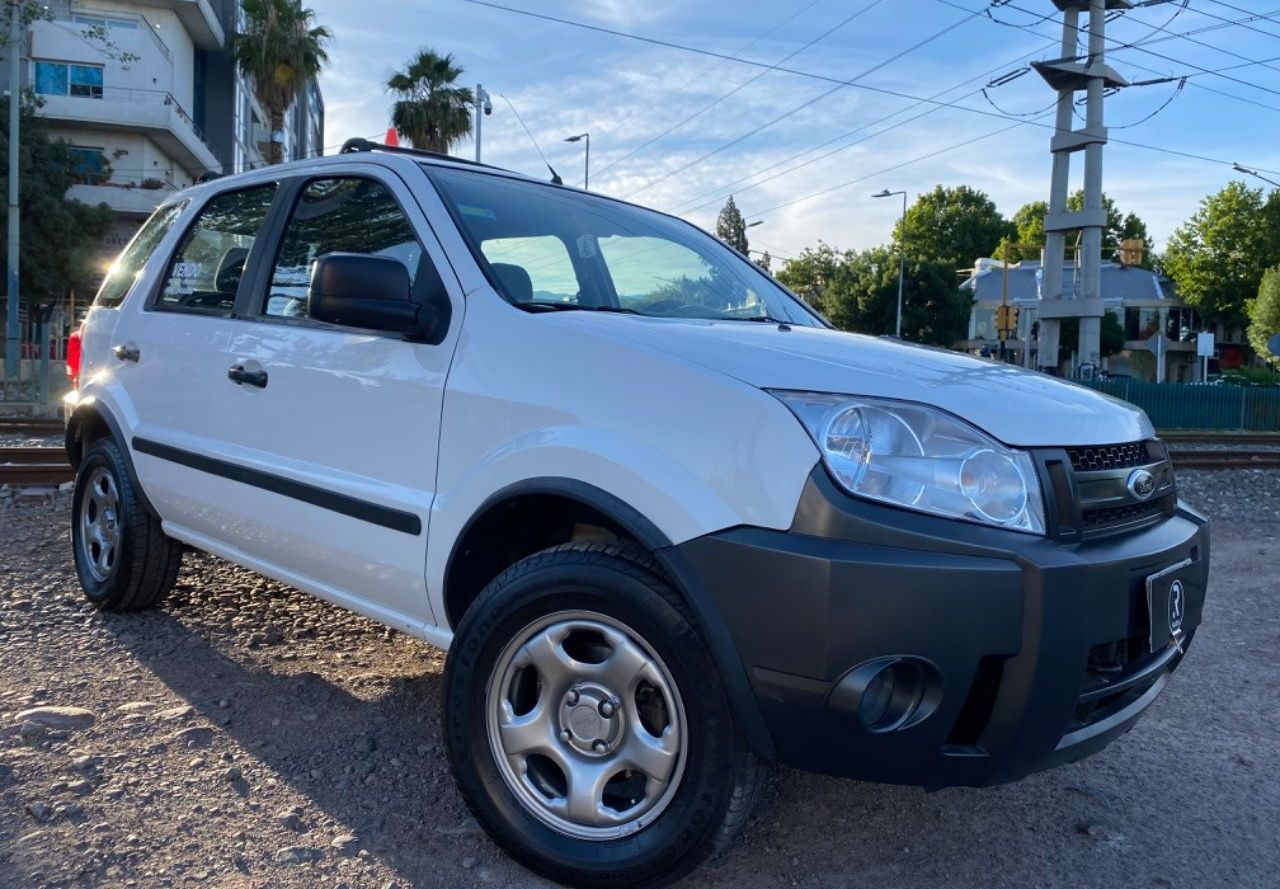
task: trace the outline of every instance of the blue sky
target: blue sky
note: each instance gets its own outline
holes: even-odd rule
[[[942,184],[966,184],[985,190],[1007,215],[1029,200],[1047,198],[1050,130],[1021,120],[1053,121],[1042,113],[1054,96],[1034,72],[989,91],[989,99],[976,91],[994,77],[1056,54],[1061,32],[1051,0],[1016,0],[983,16],[984,0],[739,0],[735,3],[662,0],[497,0],[505,5],[775,65],[839,80],[857,79],[862,89],[667,48],[452,0],[384,0],[374,7],[348,0],[306,0],[336,35],[322,83],[327,105],[326,142],[386,132],[392,100],[383,87],[388,76],[423,46],[455,55],[469,86],[481,81],[494,97],[494,113],[484,121],[484,161],[540,176],[546,171],[502,94],[516,107],[551,163],[569,184],[582,184],[583,146],[562,141],[568,135],[591,132],[591,189],[669,211],[711,228],[724,197],[731,193],[748,220],[764,220],[750,231],[752,246],[786,258],[821,239],[840,248],[864,248],[886,241],[901,204],[868,197],[883,188],[914,193]],[[1107,124],[1113,129],[1104,164],[1105,189],[1121,207],[1146,219],[1159,246],[1205,195],[1239,176],[1226,166],[1117,143],[1120,139],[1280,171],[1280,7],[1272,0],[1191,0],[1179,15],[1177,1],[1131,11],[1108,28],[1108,62],[1131,81],[1239,66],[1223,74],[1193,76],[1179,93],[1176,82],[1128,89],[1107,101]],[[942,108],[876,90],[955,103],[971,110]],[[650,145],[644,144],[711,103],[714,107]],[[1083,154],[1073,158],[1073,188],[1081,183]],[[469,140],[456,153],[474,156]],[[1140,123],[1169,99],[1166,109]]]

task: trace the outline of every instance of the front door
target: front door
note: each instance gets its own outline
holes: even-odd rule
[[[426,530],[435,487],[438,436],[445,380],[462,315],[461,291],[411,192],[392,171],[370,173],[367,164],[348,174],[333,173],[290,184],[296,195],[273,254],[255,274],[255,291],[244,301],[228,348],[227,369],[240,380],[226,379],[224,393],[236,434],[227,456],[245,471],[241,478],[242,513],[229,542],[244,553],[317,593],[395,625],[413,626],[432,619],[425,588]],[[430,342],[412,342],[401,336],[313,321],[307,315],[308,285],[315,258],[337,252],[390,256],[406,264],[415,300],[434,301],[443,323]]]

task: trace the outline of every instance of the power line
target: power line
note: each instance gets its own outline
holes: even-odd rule
[[[886,122],[927,102],[919,100],[868,123],[834,137],[816,146],[804,150],[747,175],[721,185],[674,205],[673,210],[688,207],[682,212],[693,212],[706,206],[718,199],[691,207],[687,206],[718,192],[733,190],[738,185],[786,164]],[[924,112],[847,144],[815,156],[793,167],[749,185],[739,191],[744,192],[831,156],[863,143],[868,140],[942,110],[942,106],[933,106]],[[988,78],[1000,72],[1007,72],[1012,65],[1016,65],[1046,48],[1057,45],[1059,41],[1051,40],[1046,43],[990,69],[934,93],[928,100],[937,99],[974,81]],[[982,90],[975,90],[960,97],[957,102],[979,94]],[[1006,75],[995,79],[1005,83],[1017,78]],[[1024,65],[1023,73],[1028,70]]]
[[[1017,128],[1028,122],[1018,121],[1013,124],[965,140],[898,163],[891,166],[787,201],[770,207],[754,211],[750,215],[757,216],[783,209],[798,203],[822,196],[843,188],[878,177],[910,165],[939,156],[946,153],[966,147]]]
[[[1104,37],[1106,41],[1116,45],[1117,50],[1126,49],[1146,54],[1193,69],[1203,74],[1211,74],[1236,83],[1280,96],[1280,90],[1269,87],[1196,65],[1141,46],[1123,43],[1112,37]],[[968,8],[951,0],[936,0],[945,5],[964,10]],[[1075,25],[1076,34],[1088,34],[1088,28]],[[1025,12],[1029,11],[1009,2],[1005,7]],[[1267,62],[1256,60],[1250,60],[1251,64],[1267,64]],[[1012,27],[1025,27],[1013,25]]]
[[[767,70],[758,73],[657,135],[648,140],[621,157],[605,165],[596,172],[598,176],[629,159],[650,146],[691,122],[767,74]],[[735,51],[735,55],[740,54],[753,45],[814,7],[823,0],[813,0],[809,4],[791,15],[765,32],[754,40]],[[778,64],[785,62],[812,46],[860,15],[865,9],[848,17],[793,52],[779,60]]]
[[[919,48],[951,32],[982,13],[978,11],[948,26],[865,70],[849,80],[837,82],[835,86],[738,137],[697,158],[646,183],[622,196],[628,198],[699,164],[713,156],[738,144],[813,105],[847,86],[853,85],[862,79],[904,57]],[[877,3],[873,3],[860,11],[865,12]]]
[[[1251,26],[1249,23],[1255,21],[1266,21],[1273,24],[1280,24],[1275,21],[1275,17],[1280,14],[1280,10],[1269,13],[1256,13],[1220,0],[1208,0],[1218,5],[1250,16],[1245,20],[1235,21],[1208,12],[1198,7],[1193,7],[1193,11],[1201,15],[1221,21],[1228,22],[1254,32],[1271,37],[1280,37],[1280,34]]]
[[[1223,54],[1280,72],[1279,68],[1267,61],[1256,60],[1234,51],[1198,39],[1188,34],[1171,34],[1166,25],[1146,25],[1156,32],[1163,32],[1169,35]],[[1150,42],[1141,40],[1125,43],[1118,49],[1135,48]],[[1178,14],[1186,7],[1186,0],[1184,0],[1184,5],[1178,9]]]
[[[487,0],[463,0],[470,4],[484,6],[511,13],[544,20],[658,46],[728,60],[755,67],[775,68],[765,63],[734,57],[727,54],[581,22],[506,6]],[[915,102],[964,111],[972,114],[1004,120],[1009,118],[996,112],[919,96],[899,90],[862,83],[850,83],[837,78],[793,68],[777,66],[775,70],[821,81],[850,86],[859,90],[905,99]],[[1184,151],[1125,140],[1110,140],[1120,144],[1221,165],[1232,166],[1233,162]],[[1054,124],[1044,124],[1037,121],[1017,121],[1018,125],[1032,125],[1058,132]],[[1280,171],[1257,168],[1261,171],[1280,175]],[[1230,70],[1241,65],[1221,70]]]
[[[1273,111],[1280,112],[1280,107],[1225,91],[1191,80],[1190,85],[1202,90],[1247,104]],[[1183,75],[1192,78],[1216,74],[1221,76],[1224,72],[1249,67],[1255,63],[1251,61],[1242,64],[1222,67],[1217,69],[1209,69],[1199,68],[1197,72]],[[1133,68],[1150,73],[1163,75],[1168,74],[1126,59],[1125,64]],[[968,8],[952,0],[937,0],[942,4],[963,10]],[[1007,22],[996,20],[1000,24],[1044,36],[1023,26],[1013,25]],[[1280,61],[1280,56],[1260,61],[1267,63]],[[1249,82],[1233,78],[1228,78],[1250,86],[1254,85]],[[1121,46],[1120,48],[1135,48],[1145,52],[1150,52],[1140,47]],[[1159,39],[1173,39],[1173,36]],[[1174,59],[1179,64],[1187,64]],[[1152,40],[1147,43],[1159,42]],[[1172,57],[1162,56],[1167,59]],[[1080,55],[1074,58],[1082,58]],[[1187,67],[1199,67],[1190,65]]]

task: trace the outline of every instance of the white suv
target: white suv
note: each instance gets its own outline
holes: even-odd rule
[[[67,451],[78,470],[72,520],[75,562],[87,598],[110,611],[152,606],[170,590],[185,546],[208,551],[450,650],[443,683],[448,753],[463,795],[493,839],[537,872],[580,886],[629,886],[675,879],[727,841],[748,816],[765,760],[856,778],[931,786],[996,784],[1096,751],[1130,727],[1164,687],[1200,620],[1209,563],[1206,520],[1179,502],[1165,449],[1140,409],[1046,376],[954,353],[839,332],[747,259],[686,222],[622,202],[479,165],[354,141],[339,155],[212,181],[167,199],[113,266],[85,323],[78,393],[68,401]]]

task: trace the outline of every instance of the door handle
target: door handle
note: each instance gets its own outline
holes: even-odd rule
[[[268,381],[268,373],[264,370],[247,370],[242,364],[237,364],[230,367],[227,373],[228,379],[238,384],[247,384],[259,388],[266,388]]]
[[[118,344],[112,347],[112,353],[118,360],[138,363],[140,356],[140,351],[137,346],[131,343],[125,344]]]

